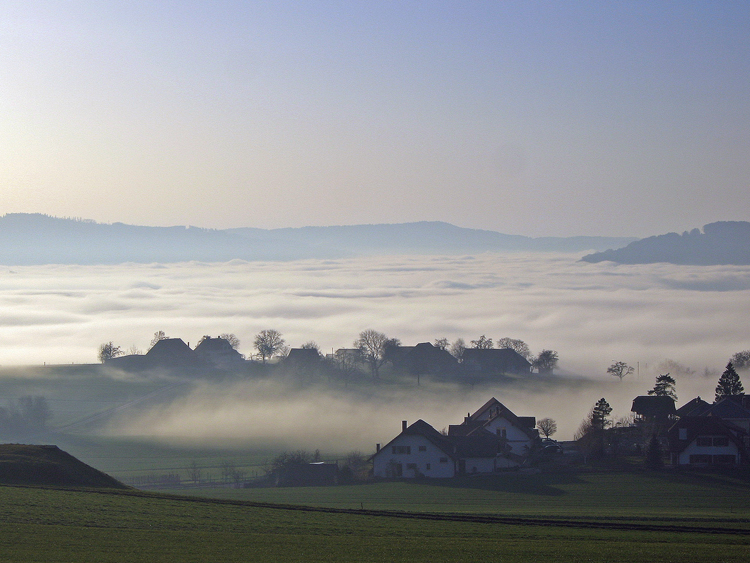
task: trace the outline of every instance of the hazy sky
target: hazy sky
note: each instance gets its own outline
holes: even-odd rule
[[[150,225],[188,224],[219,228],[246,226],[271,227],[436,220],[524,235],[604,234],[642,236],[689,229],[716,220],[750,220],[746,196],[750,173],[750,2],[717,2],[414,2],[64,1],[5,0],[0,7],[0,212],[35,212]]]

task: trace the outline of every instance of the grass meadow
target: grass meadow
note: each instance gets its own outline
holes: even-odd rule
[[[124,493],[89,490],[69,490],[0,486],[0,550],[3,560],[18,562],[80,561],[127,562],[194,561],[466,561],[489,560],[507,562],[552,560],[561,562],[606,561],[613,562],[746,561],[750,542],[745,518],[716,518],[703,530],[686,521],[673,521],[660,527],[594,518],[590,520],[530,518],[518,521],[463,515],[444,515],[439,519],[427,513],[355,511],[262,505],[244,502],[134,492]]]

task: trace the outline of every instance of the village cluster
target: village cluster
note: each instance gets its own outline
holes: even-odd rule
[[[582,425],[570,450],[570,454],[596,456],[638,454],[645,456],[647,465],[661,466],[665,458],[674,466],[738,465],[750,462],[750,395],[744,394],[738,376],[730,361],[717,386],[715,402],[709,403],[698,397],[679,407],[675,408],[674,379],[667,374],[659,376],[652,394],[636,397],[632,404],[633,420],[626,424],[611,425],[608,416],[611,410],[604,398],[598,401]],[[537,425],[535,417],[515,415],[510,409],[493,397],[475,412],[467,414],[462,423],[449,426],[446,432],[440,432],[421,419],[409,425],[403,420],[401,432],[383,447],[377,443],[373,463],[373,475],[380,478],[451,477],[467,474],[488,474],[525,465],[531,460],[565,454],[564,448],[549,437],[555,430],[554,422],[546,418]],[[539,429],[546,435],[540,438]]]
[[[714,402],[710,404],[698,397],[676,409],[675,380],[667,374],[658,376],[654,389],[632,401],[632,419],[614,424],[608,419],[612,410],[604,398],[598,401],[582,424],[573,442],[562,445],[552,439],[557,424],[549,418],[538,421],[532,416],[518,416],[494,397],[473,413],[468,413],[461,422],[440,432],[421,419],[409,425],[403,420],[400,434],[382,447],[378,443],[372,459],[372,475],[377,478],[453,477],[458,475],[489,474],[530,465],[542,460],[570,454],[586,459],[609,456],[641,455],[650,466],[661,466],[665,461],[676,466],[737,465],[750,462],[750,395],[746,395],[731,361],[719,381]],[[363,343],[355,348],[339,349],[326,357],[314,346],[286,349],[275,366],[301,373],[310,373],[332,366],[341,372],[368,366],[375,378],[386,361],[395,372],[426,375],[467,374],[515,374],[532,373],[535,364],[513,348],[494,348],[485,336],[471,343],[480,345],[462,349],[459,359],[438,343],[425,342],[410,347],[380,336],[384,338],[376,355]],[[204,336],[194,349],[179,338],[168,338],[158,332],[147,354],[114,355],[104,359],[106,365],[128,370],[173,369],[188,370],[209,367],[231,369],[249,364],[236,349],[233,335]],[[263,364],[284,344],[279,334],[271,331],[277,347],[260,351]],[[607,371],[621,378],[633,369],[619,361]]]

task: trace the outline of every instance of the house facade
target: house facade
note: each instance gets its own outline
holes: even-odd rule
[[[460,435],[469,436],[476,435],[481,432],[487,432],[504,440],[510,453],[519,456],[525,456],[529,454],[539,440],[538,432],[535,428],[536,422],[535,417],[520,417],[516,415],[505,406],[493,397],[475,412],[468,414],[461,425],[450,425],[449,430],[449,435]]]
[[[716,417],[710,416],[688,417],[682,418],[669,429],[668,436],[670,455],[672,464],[684,466],[737,465],[749,460],[747,452],[750,445],[750,435],[743,429],[733,424]]]
[[[447,478],[467,474],[488,474],[519,466],[539,442],[538,434],[533,428],[535,421],[534,417],[518,417],[498,401],[493,398],[475,413],[468,415],[462,424],[450,426],[446,436],[421,419],[409,426],[403,420],[401,433],[383,447],[378,446],[372,459],[374,476],[380,478],[413,478],[418,477]]]

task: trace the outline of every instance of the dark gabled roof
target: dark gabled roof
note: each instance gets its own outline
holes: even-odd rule
[[[676,410],[675,414],[680,417],[689,416],[700,416],[706,409],[710,407],[710,404],[698,397],[696,397]]]
[[[227,352],[236,351],[232,346],[229,341],[221,337],[213,338],[207,335],[196,347],[194,351],[197,353],[204,352]]]
[[[526,434],[530,439],[534,439],[538,436],[534,429],[535,423],[535,417],[519,417],[493,397],[475,412],[466,418],[462,426],[466,427],[464,434],[464,429],[456,429],[454,435],[470,435],[476,432],[478,428],[484,427],[497,417],[503,417]],[[486,421],[479,418],[487,413],[488,417]],[[449,435],[451,434],[450,429],[453,427],[449,427]]]
[[[505,409],[504,405],[498,401],[495,397],[493,397],[489,400],[476,411],[474,413],[469,415],[468,420],[471,421],[475,421],[487,411],[492,408],[501,407]]]
[[[473,365],[485,370],[516,372],[523,371],[530,371],[531,367],[531,363],[525,358],[513,350],[508,348],[494,349],[485,349],[469,348],[463,351],[462,360],[465,365]]]
[[[180,338],[169,338],[160,340],[147,352],[146,357],[151,362],[158,362],[175,364],[176,363],[192,363],[197,362],[198,358],[193,350]]]
[[[711,405],[710,404],[700,416],[714,416],[725,419],[750,419],[750,411],[742,406],[742,404],[731,397],[726,397]]]
[[[668,438],[670,451],[674,453],[680,453],[692,443],[697,437],[702,435],[725,436],[729,437],[737,446],[741,451],[745,450],[742,440],[742,436],[747,436],[747,432],[738,426],[714,416],[687,416],[682,418],[669,428],[668,433]],[[686,429],[686,439],[682,440],[679,439],[679,429]]]
[[[321,361],[320,353],[315,348],[292,348],[289,352],[284,360],[286,362],[295,363],[316,363]]]
[[[403,435],[420,435],[426,438],[447,455],[452,456],[453,449],[452,445],[448,442],[447,438],[441,434],[425,421],[420,419],[409,426],[382,447],[375,455],[385,451],[397,438]]]
[[[666,418],[675,414],[674,400],[668,396],[654,396],[648,395],[646,396],[639,396],[634,399],[632,404],[631,411],[647,418]]]

